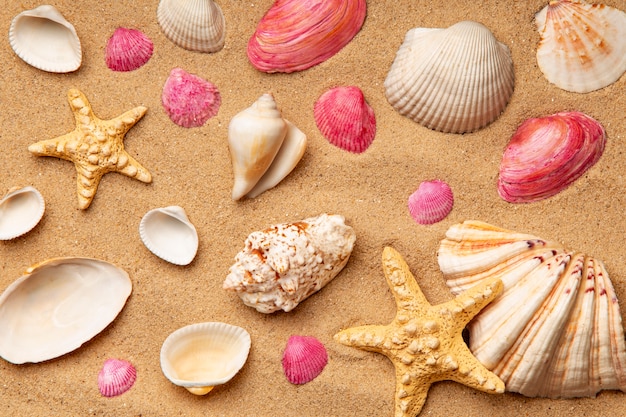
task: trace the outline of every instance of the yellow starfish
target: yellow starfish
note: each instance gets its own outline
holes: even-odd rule
[[[395,417],[414,417],[421,411],[431,384],[438,381],[451,380],[488,393],[504,393],[504,383],[494,374],[485,368],[473,355],[462,338],[462,330],[473,317],[502,291],[503,285],[500,279],[491,280],[471,288],[451,301],[433,306],[426,299],[401,255],[391,247],[385,247],[382,257],[383,267],[389,285],[396,299],[397,311],[395,319],[387,326],[377,325],[361,326],[344,330],[335,335],[335,340],[346,345],[384,354],[394,363],[396,374]]]
[[[68,99],[71,109],[75,116],[76,126],[75,130],[57,138],[46,140],[30,145],[28,150],[38,156],[50,156],[68,160],[74,163],[77,173],[77,186],[79,206],[82,210],[88,208],[95,195],[99,182],[104,174],[114,171],[139,180],[146,183],[150,183],[152,179],[151,174],[130,155],[124,149],[123,140],[125,135],[143,116],[148,111],[146,107],[140,106],[126,112],[112,120],[102,120],[95,116],[90,104],[84,94],[76,89],[69,89],[68,94]]]

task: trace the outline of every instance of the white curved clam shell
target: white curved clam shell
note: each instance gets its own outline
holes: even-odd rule
[[[76,349],[99,333],[113,321],[122,309],[132,290],[132,283],[127,273],[114,265],[97,259],[68,257],[51,259],[30,267],[25,274],[10,285],[0,297],[0,356],[6,360],[16,364],[45,361],[63,355]]]
[[[163,373],[170,381],[176,385],[184,387],[196,395],[203,395],[209,392],[214,386],[226,383],[236,375],[246,362],[251,344],[250,335],[246,330],[240,327],[220,322],[203,322],[189,325],[181,328],[170,334],[163,343],[160,353],[160,362]]]
[[[188,218],[183,208],[179,206],[168,206],[170,207],[158,208],[151,210],[144,215],[140,223],[139,228],[140,237],[145,246],[153,253],[157,256],[171,263],[178,265],[188,265],[194,258],[197,252],[199,242],[197,232],[194,226]]]
[[[488,28],[479,23],[471,21],[462,21],[446,29],[430,28],[415,28],[408,31],[391,67],[384,84],[388,101],[398,112],[431,129],[444,132],[457,133],[471,132],[481,128],[492,122],[502,113],[512,94],[514,86],[514,68],[509,48],[497,40]]]
[[[45,202],[43,197],[39,191],[30,185],[22,188],[15,188],[10,190],[0,201],[0,240],[10,240],[20,236],[32,230],[40,221],[45,211]]]
[[[157,20],[167,38],[177,45],[187,50],[211,53],[220,51],[224,47],[226,33],[225,24],[225,18],[219,5],[212,0],[160,0],[157,12]]]
[[[82,60],[82,51],[80,41],[73,25],[65,19],[61,13],[52,5],[43,5],[34,9],[25,11],[14,17],[9,28],[9,41],[16,54],[29,65],[45,71],[57,73],[65,73],[75,71],[80,67]]]

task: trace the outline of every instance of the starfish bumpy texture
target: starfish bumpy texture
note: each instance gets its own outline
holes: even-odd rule
[[[143,116],[148,108],[140,106],[126,112],[121,115],[110,120],[102,120],[95,116],[87,99],[83,93],[76,89],[70,89],[68,93],[68,99],[71,109],[75,116],[76,126],[75,130],[57,138],[46,140],[30,145],[28,150],[36,156],[50,156],[68,160],[74,163],[77,173],[77,180],[79,207],[84,210],[91,204],[102,176],[109,172],[118,172],[146,183],[150,183],[152,179],[151,174],[130,155],[124,149],[123,140],[125,135]]]
[[[503,285],[500,279],[491,280],[471,288],[451,301],[433,306],[428,302],[401,255],[391,247],[386,247],[382,254],[383,268],[389,285],[395,297],[397,308],[396,318],[388,325],[369,325],[346,329],[335,335],[335,339],[342,344],[384,354],[393,362],[396,372],[395,417],[414,417],[421,411],[432,383],[445,380],[451,380],[488,393],[504,393],[504,383],[494,374],[485,368],[473,355],[462,338],[462,332],[467,323],[502,291]]]

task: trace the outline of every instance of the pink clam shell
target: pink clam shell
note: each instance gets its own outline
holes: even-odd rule
[[[448,184],[439,180],[425,181],[420,184],[418,188],[408,199],[408,208],[411,215],[416,222],[423,225],[434,224],[444,219],[451,212],[454,202],[453,193]]]
[[[136,369],[130,362],[119,359],[108,359],[105,362],[101,370],[98,375],[98,384],[101,394],[106,397],[111,397],[119,395],[125,392],[132,387],[136,379]]]
[[[328,357],[327,352],[323,344],[314,337],[293,335],[289,338],[283,355],[282,362],[285,375],[292,384],[304,384],[313,380],[321,373],[328,362]]]
[[[153,42],[144,34],[140,30],[121,28],[116,29],[107,43],[105,51],[105,60],[107,67],[114,71],[131,71],[139,68],[145,64],[151,57],[153,52]]]
[[[581,176],[598,161],[603,152],[606,140],[606,133],[601,124],[592,118],[580,112],[563,112],[539,118],[531,118],[522,123],[512,137],[504,152],[499,171],[498,194],[506,201],[514,203],[525,203],[538,201],[552,196],[560,192]]]
[[[172,121],[178,125],[186,128],[202,126],[207,120],[217,114],[221,103],[221,97],[217,88],[214,84],[195,75],[188,73],[180,68],[174,68],[165,83],[162,94],[162,103],[165,110]]]
[[[367,103],[361,90],[355,86],[335,87],[325,92],[317,101],[314,106],[314,116],[316,124],[324,137],[332,144],[344,150],[355,153],[363,153],[373,141],[376,133],[376,120],[374,111]]]
[[[291,72],[304,70],[325,61],[347,45],[360,30],[366,16],[366,0],[277,0],[264,15],[248,43],[247,54],[252,65],[258,70],[270,73],[275,72]]]

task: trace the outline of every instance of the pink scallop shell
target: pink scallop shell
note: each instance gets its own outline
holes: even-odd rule
[[[304,384],[313,380],[320,374],[328,362],[328,357],[327,352],[323,344],[315,338],[310,336],[300,336],[294,335],[289,338],[283,355],[282,362],[285,375],[292,384]]]
[[[439,180],[425,181],[420,184],[418,188],[408,199],[408,208],[411,215],[416,222],[423,225],[433,224],[442,220],[449,214],[452,209],[454,202],[453,194],[448,184]]]
[[[248,43],[247,54],[252,65],[258,70],[270,73],[275,72],[291,72],[304,70],[325,61],[343,48],[360,30],[366,16],[366,0],[277,0],[264,15]]]
[[[114,71],[131,71],[139,68],[145,64],[151,57],[153,52],[153,42],[144,34],[140,30],[121,28],[116,29],[108,41],[105,50],[105,60],[107,67]]]
[[[101,370],[98,375],[98,384],[101,394],[106,397],[111,397],[119,395],[125,392],[132,387],[136,379],[136,369],[130,362],[118,359],[108,359],[105,362]]]
[[[162,94],[162,103],[165,110],[172,121],[178,125],[186,128],[202,126],[207,120],[217,114],[221,103],[221,97],[217,88],[214,84],[195,75],[188,73],[180,68],[174,68],[165,83]]]
[[[526,203],[538,201],[552,196],[560,192],[581,176],[598,161],[603,152],[606,140],[606,133],[601,124],[592,118],[580,112],[562,112],[548,116],[528,119],[521,124],[512,137],[504,152],[500,166],[498,184],[498,193],[505,201],[515,203]]]
[[[315,121],[322,135],[332,144],[344,150],[355,153],[362,153],[370,146],[374,139],[376,132],[376,120],[374,111],[367,103],[361,90],[355,86],[335,87],[325,92],[317,101],[314,106],[314,115]]]

